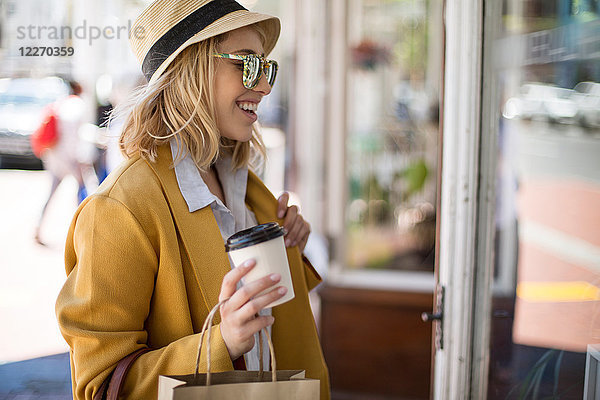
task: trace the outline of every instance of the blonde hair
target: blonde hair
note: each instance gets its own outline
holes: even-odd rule
[[[217,127],[214,85],[214,77],[217,59],[211,55],[217,52],[217,46],[227,38],[227,33],[191,45],[179,54],[162,75],[153,84],[138,87],[127,101],[115,108],[109,120],[124,118],[124,123],[119,142],[122,153],[128,158],[139,154],[143,158],[152,161],[156,160],[158,147],[168,142],[172,136],[177,140],[179,150],[175,158],[176,162],[183,158],[182,147],[187,149],[196,166],[202,171],[206,171],[221,155],[228,154],[232,156],[232,168],[235,170],[248,165],[258,170],[266,156],[266,151],[256,123],[252,126],[253,134],[249,142],[241,142],[222,137]],[[264,40],[264,30],[257,25],[253,25],[260,37]]]

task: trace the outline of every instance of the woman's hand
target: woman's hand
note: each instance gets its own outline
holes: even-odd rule
[[[300,215],[298,207],[294,205],[290,207],[287,206],[289,199],[289,194],[285,191],[278,199],[278,218],[284,218],[284,227],[287,232],[285,239],[285,243],[286,247],[292,247],[298,245],[300,252],[303,252],[309,237],[311,230],[310,224],[304,220],[302,216]]]
[[[272,302],[281,298],[288,290],[284,287],[279,287],[265,294],[257,296],[263,290],[274,287],[281,279],[280,274],[273,274],[244,285],[237,291],[236,286],[240,279],[250,271],[257,263],[253,260],[248,260],[226,274],[223,280],[219,297],[219,301],[229,298],[220,308],[221,320],[220,329],[231,359],[234,360],[252,349],[254,345],[254,334],[264,328],[273,324],[274,320],[273,316],[257,316],[258,312]]]

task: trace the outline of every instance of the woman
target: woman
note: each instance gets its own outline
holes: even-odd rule
[[[79,207],[69,231],[65,256],[68,278],[57,300],[57,313],[61,330],[71,349],[73,392],[76,399],[92,399],[122,358],[141,349],[150,349],[135,360],[126,376],[122,393],[125,397],[139,399],[157,398],[157,375],[190,374],[194,370],[201,326],[210,309],[222,299],[231,298],[221,307],[220,318],[212,328],[212,370],[255,369],[258,353],[255,332],[270,325],[279,369],[305,369],[307,377],[321,379],[321,399],[329,399],[328,375],[306,294],[321,279],[301,254],[311,229],[294,207],[287,208],[287,196],[276,200],[248,166],[253,153],[265,151],[255,127],[255,111],[262,98],[269,94],[276,74],[276,64],[263,58],[275,46],[279,33],[279,22],[276,18],[247,11],[233,0],[156,0],[136,19],[131,43],[149,83],[132,100],[119,144],[129,159],[106,179],[98,191]],[[224,248],[224,239],[239,229],[275,220],[288,229],[287,250],[296,298],[278,307],[264,310],[264,306],[284,295],[275,275],[236,289],[242,277],[255,265],[252,260],[233,270]],[[273,289],[265,295],[257,295],[268,287]]]

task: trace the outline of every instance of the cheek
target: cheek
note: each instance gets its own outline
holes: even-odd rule
[[[236,106],[236,100],[244,93],[242,84],[237,82],[234,76],[229,79],[224,79],[219,82],[216,82],[215,86],[215,90],[216,102],[219,109],[218,112],[220,113],[231,112]]]
[[[232,97],[228,93],[223,86],[215,86],[215,102],[216,106],[217,120],[221,119],[225,117],[226,119],[227,114],[231,112]]]
[[[232,65],[225,65],[223,64],[218,67],[215,74],[215,86],[218,90],[227,91],[231,91],[240,90],[240,88],[243,88],[243,72]]]

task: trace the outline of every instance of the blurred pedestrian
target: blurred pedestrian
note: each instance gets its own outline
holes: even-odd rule
[[[44,244],[41,238],[42,227],[47,208],[61,182],[68,176],[73,176],[78,184],[77,200],[80,204],[87,195],[83,174],[82,145],[80,130],[84,123],[85,109],[85,101],[81,98],[82,88],[77,81],[69,81],[71,95],[63,99],[57,100],[54,106],[58,124],[58,140],[56,144],[42,153],[41,157],[45,170],[50,173],[52,180],[50,192],[42,210],[35,232],[35,239],[39,244]]]
[[[145,35],[131,36],[131,44],[149,82],[131,98],[119,143],[128,159],[104,181],[97,192],[80,205],[68,233],[65,258],[68,278],[58,297],[56,308],[60,329],[70,347],[74,399],[90,399],[101,394],[117,365],[124,360],[135,359],[125,377],[120,398],[145,399],[157,398],[158,376],[194,373],[201,329],[210,310],[220,303],[220,319],[211,329],[212,371],[239,369],[258,370],[260,355],[256,335],[262,328],[271,328],[278,368],[305,370],[307,377],[321,380],[321,400],[330,399],[328,374],[307,295],[322,279],[302,254],[311,230],[295,206],[288,207],[288,195],[276,199],[251,169],[266,151],[257,126],[257,108],[276,80],[277,62],[264,58],[272,51],[279,36],[280,22],[274,17],[248,11],[234,0],[156,0],[135,20],[134,33],[141,27]],[[235,269],[225,251],[224,240],[232,234],[257,224],[276,221],[287,230],[286,245],[295,298],[280,307],[265,307],[285,295],[286,289],[280,286],[281,275],[274,274],[241,286],[241,278],[257,265],[251,258]],[[206,360],[200,359],[200,370],[206,371]]]

